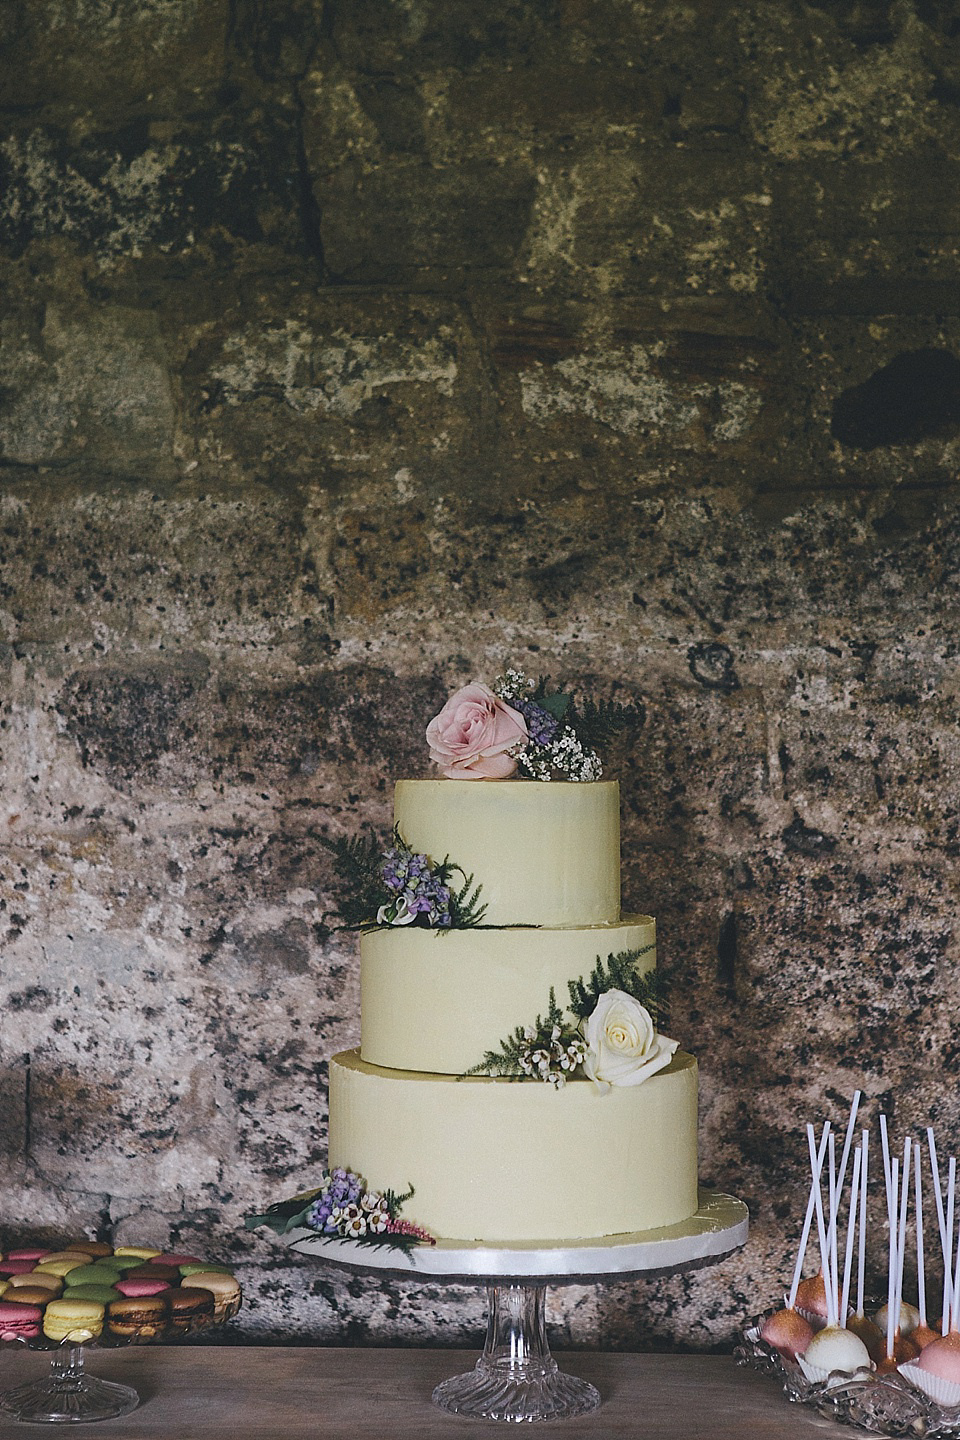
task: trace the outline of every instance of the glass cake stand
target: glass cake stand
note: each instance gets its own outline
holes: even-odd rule
[[[549,1350],[544,1317],[547,1285],[581,1284],[641,1275],[651,1278],[706,1266],[744,1245],[748,1231],[748,1208],[731,1196],[700,1189],[698,1211],[682,1224],[633,1234],[533,1248],[522,1245],[493,1246],[444,1240],[403,1251],[321,1236],[305,1227],[294,1228],[282,1238],[295,1250],[356,1271],[437,1282],[484,1282],[489,1300],[485,1348],[474,1369],[441,1382],[433,1392],[433,1401],[444,1410],[468,1417],[511,1422],[554,1420],[588,1413],[599,1407],[602,1397],[591,1384],[560,1371]]]
[[[0,1416],[31,1423],[82,1423],[123,1417],[136,1408],[140,1397],[134,1387],[98,1378],[86,1369],[85,1354],[90,1349],[116,1349],[138,1344],[160,1343],[165,1339],[182,1340],[232,1319],[241,1306],[238,1299],[221,1318],[206,1317],[184,1329],[158,1328],[156,1324],[144,1327],[143,1332],[125,1338],[102,1336],[94,1338],[89,1331],[77,1330],[60,1342],[52,1342],[41,1336],[26,1340],[0,1341],[0,1348],[11,1350],[14,1346],[50,1354],[51,1368],[43,1378],[28,1381],[0,1393]]]

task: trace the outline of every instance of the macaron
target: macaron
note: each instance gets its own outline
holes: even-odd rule
[[[43,1307],[56,1297],[54,1293],[41,1286],[24,1286],[8,1292],[7,1298],[9,1302],[20,1304],[37,1305]]]
[[[107,1243],[81,1240],[79,1241],[70,1241],[64,1248],[66,1252],[86,1254],[95,1259],[111,1255],[113,1250]]]
[[[148,1263],[139,1266],[126,1272],[126,1279],[141,1279],[164,1280],[172,1284],[178,1283],[180,1279],[180,1272],[177,1267]]]
[[[179,1266],[181,1276],[186,1278],[199,1273],[209,1274],[216,1273],[233,1275],[233,1271],[229,1266],[212,1263],[198,1262]]]
[[[180,1268],[182,1264],[201,1263],[201,1257],[181,1253],[165,1252],[152,1257],[149,1263],[153,1263]]]
[[[102,1284],[77,1285],[67,1291],[63,1298],[71,1302],[76,1301],[88,1301],[107,1306],[118,1298],[118,1291],[111,1286]]]
[[[146,1343],[161,1337],[165,1332],[169,1313],[166,1301],[158,1295],[117,1299],[111,1303],[108,1310],[108,1329],[113,1335],[138,1343]]]
[[[114,1291],[127,1298],[141,1298],[155,1296],[171,1289],[169,1281],[144,1278],[140,1279],[128,1277],[117,1281]]]
[[[142,1260],[148,1260],[153,1257],[162,1254],[160,1250],[154,1247],[126,1246],[116,1246],[113,1253],[115,1257],[133,1257]]]
[[[0,1263],[0,1277],[5,1279],[17,1274],[28,1273],[34,1269],[36,1262],[29,1259],[18,1259],[8,1258]]]
[[[33,1290],[45,1289],[47,1300],[56,1300],[63,1287],[63,1283],[58,1274],[43,1274],[36,1270],[30,1270],[25,1274],[12,1274],[7,1282],[7,1300],[13,1300],[17,1292],[24,1286],[28,1286]]]
[[[206,1290],[214,1294],[215,1320],[220,1323],[232,1317],[239,1310],[242,1297],[241,1287],[233,1276],[210,1272],[204,1272],[190,1276],[190,1287]]]
[[[43,1314],[43,1332],[46,1337],[55,1341],[69,1340],[73,1343],[80,1343],[97,1338],[102,1332],[105,1309],[103,1304],[85,1300],[60,1299],[49,1302]]]
[[[8,1298],[13,1299],[18,1289],[22,1287],[43,1288],[47,1293],[47,1299],[57,1298],[60,1294],[64,1287],[63,1279],[55,1275],[34,1271],[10,1277],[7,1283],[9,1288]]]
[[[165,1296],[170,1308],[170,1327],[175,1333],[184,1334],[210,1324],[213,1320],[215,1305],[212,1293],[204,1289],[183,1287],[169,1290]]]
[[[88,1266],[77,1267],[63,1277],[64,1286],[69,1290],[79,1285],[90,1284],[101,1284],[111,1285],[121,1278],[122,1272],[105,1263],[95,1263]]]
[[[63,1277],[72,1270],[81,1266],[88,1266],[92,1263],[89,1256],[72,1255],[74,1256],[45,1259],[34,1267],[38,1272],[58,1275]]]
[[[144,1257],[125,1254],[127,1255],[120,1255],[115,1253],[102,1262],[118,1270],[122,1273],[124,1273],[145,1263]]]
[[[9,1287],[9,1280],[5,1279],[0,1279],[0,1298],[4,1294]]]
[[[8,1252],[5,1258],[8,1260],[30,1260],[35,1263],[52,1253],[49,1247],[45,1248],[41,1247],[16,1248]]]
[[[63,1260],[71,1260],[75,1259],[87,1264],[92,1263],[92,1257],[82,1252],[63,1249],[63,1250],[51,1252],[42,1257],[41,1263],[57,1262]]]
[[[44,1312],[41,1306],[8,1302],[0,1299],[0,1340],[13,1340],[34,1338],[39,1335],[41,1322]]]

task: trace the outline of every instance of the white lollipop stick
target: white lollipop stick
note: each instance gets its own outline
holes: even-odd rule
[[[927,1327],[927,1316],[925,1286],[924,1235],[923,1223],[920,1142],[914,1146],[914,1174],[917,1276],[919,1321],[922,1326]]]
[[[837,1185],[838,1194],[842,1195],[858,1109],[862,1094],[861,1090],[856,1090],[853,1095],[844,1142],[842,1149]],[[838,1223],[838,1216],[834,1213],[834,1229]]]
[[[886,1116],[882,1112],[879,1117],[881,1137],[888,1221],[891,1228],[895,1227],[895,1214],[891,1207],[891,1168]]]
[[[844,1263],[842,1291],[838,1318],[845,1323],[848,1311],[852,1261],[858,1202],[860,1193],[860,1177],[862,1161],[862,1150],[858,1147],[854,1153],[854,1157]]]
[[[788,1309],[794,1309],[815,1208],[815,1191],[818,1186],[830,1130],[830,1121],[825,1124],[816,1161],[814,1165],[806,1213],[801,1235],[792,1283],[788,1299]]]
[[[858,1260],[857,1293],[857,1315],[862,1317],[864,1313],[865,1249],[867,1212],[868,1146],[869,1136],[868,1131],[862,1130],[861,1137],[862,1164],[860,1175],[860,1198]]]
[[[839,1317],[838,1224],[839,1195],[837,1184],[835,1137],[832,1133],[829,1138],[828,1152],[829,1164],[828,1189],[829,1207],[828,1246],[830,1269],[828,1282],[837,1306],[837,1312]]]
[[[945,1224],[946,1245],[944,1259],[943,1297],[941,1331],[943,1335],[949,1333],[951,1322],[953,1276],[952,1255],[953,1218],[955,1203],[956,1157],[949,1157],[947,1201]]]
[[[960,1217],[958,1217],[958,1225],[957,1242],[951,1290],[949,1323],[951,1331],[958,1329],[958,1319],[960,1319]]]
[[[897,1239],[897,1260],[894,1304],[895,1312],[895,1328],[898,1333],[902,1325],[900,1321],[906,1241],[906,1219],[909,1190],[912,1140],[907,1136],[904,1145],[904,1153],[901,1174],[902,1178]]]
[[[946,1226],[941,1181],[934,1134],[932,1127],[927,1127],[927,1135],[938,1221],[939,1233],[944,1266],[946,1268],[949,1258],[949,1236]]]
[[[891,1222],[889,1226],[887,1305],[887,1323],[886,1352],[888,1359],[894,1356],[894,1343],[896,1324],[895,1299],[897,1256],[897,1231],[895,1222]],[[891,1196],[894,1209],[897,1205],[898,1190],[899,1160],[893,1159],[891,1169]]]
[[[821,1182],[822,1160],[818,1163],[815,1146],[813,1125],[808,1123],[807,1128],[808,1146],[812,1168],[816,1179],[814,1196],[821,1260],[821,1268],[825,1282],[825,1295],[827,1311],[827,1324],[836,1327],[836,1294],[830,1283],[830,1272],[828,1246],[823,1211]]]

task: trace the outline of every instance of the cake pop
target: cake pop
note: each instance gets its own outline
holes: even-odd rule
[[[805,1374],[811,1379],[823,1379],[833,1372],[851,1375],[863,1370],[871,1370],[870,1356],[864,1343],[850,1330],[836,1326],[828,1326],[814,1335],[800,1361]]]
[[[769,1316],[761,1329],[761,1337],[765,1342],[785,1356],[795,1358],[806,1350],[814,1336],[813,1328],[805,1318],[793,1309],[782,1309]]]

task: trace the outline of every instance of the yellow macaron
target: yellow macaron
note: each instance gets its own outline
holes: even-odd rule
[[[92,1264],[90,1256],[73,1255],[58,1255],[44,1260],[35,1267],[35,1272],[50,1274],[62,1277],[77,1267]]]
[[[91,1301],[62,1299],[49,1302],[43,1313],[43,1332],[47,1338],[56,1341],[68,1340],[77,1344],[97,1338],[102,1333],[105,1305]]]
[[[163,1253],[162,1251],[156,1248],[135,1246],[116,1246],[113,1252],[114,1255],[120,1257],[126,1256],[140,1258],[146,1261]]]

